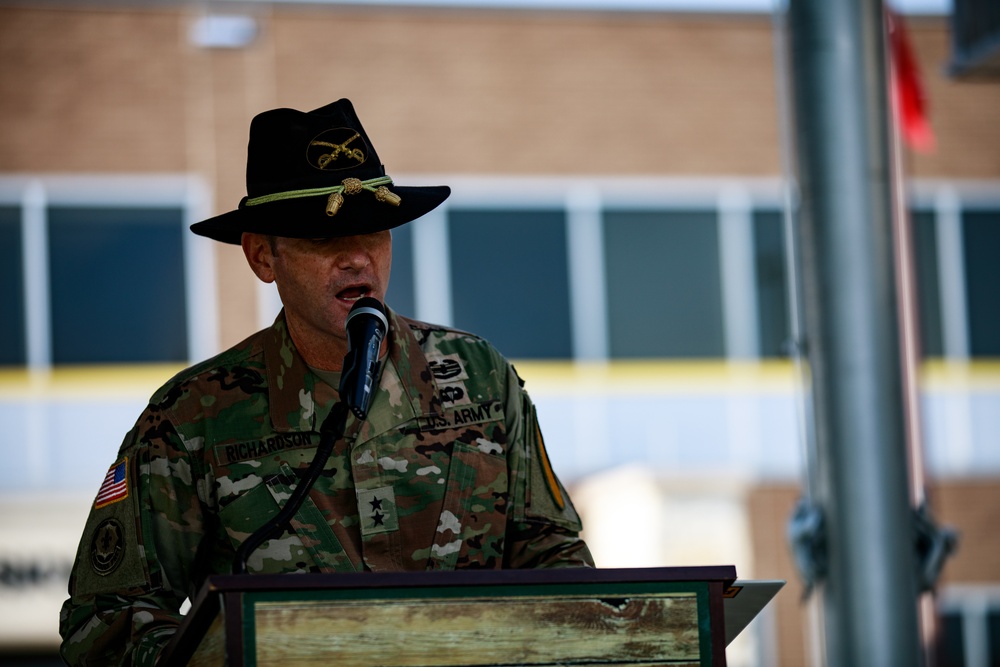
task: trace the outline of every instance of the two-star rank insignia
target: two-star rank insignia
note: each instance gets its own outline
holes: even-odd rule
[[[375,497],[370,502],[372,510],[371,518],[374,526],[383,526],[386,515],[381,512],[382,508],[382,499]]]
[[[394,493],[391,485],[370,490],[361,489],[357,490],[359,511],[361,522],[361,532],[363,536],[394,531],[398,530],[398,517]]]

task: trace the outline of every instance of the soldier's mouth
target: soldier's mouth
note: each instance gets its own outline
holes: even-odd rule
[[[364,285],[357,285],[348,287],[338,292],[336,296],[338,300],[353,302],[369,295],[371,291],[369,287]]]

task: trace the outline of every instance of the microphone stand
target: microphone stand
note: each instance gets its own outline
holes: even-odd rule
[[[344,433],[348,411],[348,403],[342,400],[336,402],[320,428],[320,441],[316,453],[305,474],[277,515],[249,536],[240,546],[235,555],[232,568],[234,574],[247,574],[247,561],[252,553],[264,542],[278,535],[295,515],[325,466],[335,443]]]

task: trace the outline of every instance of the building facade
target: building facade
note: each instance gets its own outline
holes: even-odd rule
[[[1,473],[1,650],[50,650],[69,563],[94,491],[149,394],[179,368],[233,344],[275,318],[277,295],[255,281],[239,250],[190,235],[188,224],[235,207],[244,193],[247,128],[256,112],[282,106],[307,110],[346,96],[353,101],[390,174],[402,184],[450,184],[454,192],[445,207],[395,232],[393,277],[387,302],[402,313],[483,333],[516,363],[537,403],[555,466],[573,487],[601,566],[646,566],[734,562],[742,577],[788,579],[789,585],[730,657],[731,664],[808,665],[819,653],[784,534],[802,475],[803,379],[788,357],[790,287],[785,217],[791,132],[785,107],[782,38],[772,15],[369,7],[335,4],[0,4],[0,10],[0,361],[0,420],[6,465]],[[960,551],[945,567],[938,602],[949,664],[970,664],[1000,652],[1000,574],[991,522],[1000,507],[1000,315],[994,294],[1000,271],[1000,82],[959,82],[945,76],[949,45],[948,17],[912,16],[906,21],[923,77],[936,147],[904,156],[920,289],[921,379],[928,485],[936,517],[961,533]],[[643,508],[625,535],[614,531],[636,502]]]

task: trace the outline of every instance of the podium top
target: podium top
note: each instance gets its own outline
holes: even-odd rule
[[[224,575],[215,575],[208,578],[199,596],[236,591],[257,592],[272,590],[294,591],[428,587],[502,586],[515,585],[534,586],[554,584],[601,583],[693,582],[720,582],[728,588],[737,578],[735,565],[718,566],[665,567],[655,568],[570,568],[515,570],[479,570],[339,573],[331,574]]]

